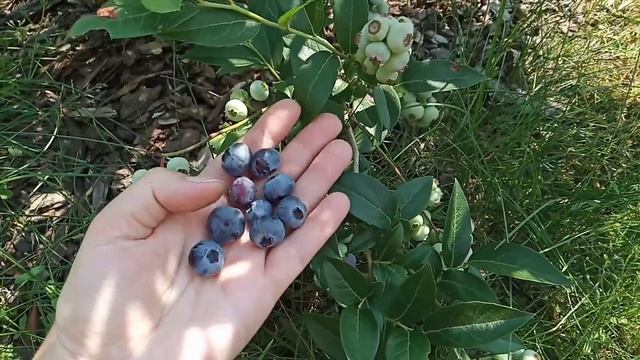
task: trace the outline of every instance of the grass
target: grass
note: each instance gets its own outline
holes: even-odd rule
[[[464,114],[448,108],[443,119],[421,136],[401,128],[383,148],[406,177],[435,174],[446,190],[454,177],[459,179],[470,199],[478,243],[505,240],[522,243],[541,251],[573,281],[573,287],[565,289],[497,278],[494,282],[503,303],[537,313],[535,320],[519,332],[528,345],[550,359],[632,359],[640,357],[640,249],[640,146],[640,87],[638,83],[640,54],[640,4],[631,3],[625,8],[615,8],[624,3],[597,1],[582,8],[584,20],[573,34],[561,31],[571,20],[575,13],[554,17],[541,5],[532,9],[530,15],[508,34],[495,38],[488,54],[488,64],[502,64],[510,47],[528,38],[528,49],[521,54],[510,76],[525,89],[519,101],[511,89],[494,93],[489,86],[437,98],[465,110]],[[111,178],[112,168],[83,158],[78,143],[96,142],[124,155],[130,152],[108,129],[97,126],[95,137],[75,137],[60,129],[61,109],[79,107],[82,96],[63,96],[56,107],[47,106],[40,97],[46,89],[58,94],[73,94],[69,86],[43,79],[42,59],[50,48],[52,39],[24,37],[22,31],[7,31],[0,38],[10,49],[0,56],[0,143],[7,145],[0,148],[0,184],[11,184],[14,196],[0,201],[0,231],[2,235],[0,315],[0,358],[26,358],[38,346],[53,318],[55,302],[70,264],[69,258],[96,210],[91,204],[94,185]],[[325,302],[313,284],[312,274],[305,273],[288,289],[268,321],[239,357],[255,359],[321,359],[301,325],[301,317],[311,306]],[[26,200],[34,193],[61,193],[68,199],[65,211],[34,221]],[[395,185],[399,182],[393,169],[375,154],[370,157],[377,176]],[[7,251],[27,235],[35,245],[23,258]],[[119,166],[127,167],[128,156],[121,156]],[[538,28],[538,39],[525,36]],[[461,55],[472,57],[471,44]],[[499,75],[489,68],[492,79]]]

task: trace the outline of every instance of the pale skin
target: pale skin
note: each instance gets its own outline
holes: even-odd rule
[[[341,130],[341,123],[334,115],[322,114],[302,130],[282,151],[282,170],[297,180],[295,194],[308,205],[309,215],[304,226],[290,234],[283,244],[268,251],[255,247],[246,234],[235,243],[225,247],[226,261],[222,272],[215,278],[203,278],[193,274],[187,262],[187,253],[196,242],[207,238],[206,219],[211,210],[225,202],[225,193],[232,179],[221,168],[219,158],[213,160],[199,176],[191,177],[161,169],[154,169],[116,198],[97,215],[89,227],[58,302],[55,323],[37,354],[38,359],[232,359],[244,348],[265,320],[280,296],[337,228],[348,213],[349,199],[342,193],[326,193],[351,161],[351,149],[345,141],[335,139]],[[273,105],[242,140],[254,150],[275,146],[288,134],[300,116],[300,106],[292,100],[283,100]]]

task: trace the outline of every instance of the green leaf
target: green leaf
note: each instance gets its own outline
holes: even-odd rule
[[[456,179],[453,187],[453,191],[448,205],[442,241],[443,247],[442,255],[444,263],[451,268],[459,266],[464,260],[468,254],[471,244],[471,233],[472,231],[470,213],[469,207],[461,187]]]
[[[421,61],[411,60],[403,75],[401,85],[407,90],[414,93],[421,92],[434,91],[441,92],[470,87],[487,80],[487,77],[475,70],[467,66],[454,63],[447,60],[429,60]]]
[[[197,45],[225,47],[236,45],[250,40],[255,37],[260,29],[260,25],[256,22],[249,20],[244,16],[234,12],[217,9],[200,8],[194,15],[185,21],[178,23],[159,33],[159,36],[169,39]]]
[[[313,29],[313,32],[320,35],[325,24],[326,18],[326,7],[325,0],[319,0],[313,2],[305,9]]]
[[[402,219],[411,219],[421,213],[424,208],[426,207],[431,195],[433,179],[431,176],[426,176],[413,179],[397,188],[394,192],[394,196],[398,202]]]
[[[144,7],[139,2],[134,4],[129,4],[125,7],[119,7],[117,11],[117,16],[115,19],[93,15],[84,15],[74,23],[69,31],[69,36],[74,37],[81,36],[92,30],[106,30],[112,39],[132,38],[156,34],[169,25],[185,21],[194,16],[197,11],[196,7],[185,4],[181,11],[165,14],[157,14],[150,11]]]
[[[378,292],[371,298],[367,300],[372,308],[377,310],[382,313],[386,313],[390,305],[395,299],[395,295],[399,286],[405,281],[408,275],[405,269],[395,264],[386,265],[385,264],[373,263],[373,273],[377,281],[383,285],[382,290]]]
[[[69,34],[74,37],[80,36],[92,30],[106,30],[112,39],[132,38],[150,35],[156,35],[166,38],[204,46],[234,46],[252,39],[258,32],[260,28],[259,24],[237,13],[225,10],[201,8],[189,3],[185,3],[180,10],[164,14],[151,12],[140,4],[132,4],[119,8],[115,19],[90,15],[81,17],[70,29]]]
[[[180,10],[182,4],[182,0],[141,0],[142,5],[147,9],[153,12],[158,13],[167,13],[176,11]]]
[[[338,259],[327,259],[323,266],[324,277],[327,282],[329,293],[340,303],[346,305],[350,305],[358,303],[368,296],[371,291],[367,280],[358,270]]]
[[[12,197],[13,196],[13,192],[6,187],[6,184],[0,184],[0,200],[6,200]]]
[[[304,316],[304,322],[311,335],[311,337],[317,346],[332,359],[337,360],[347,359],[341,345],[340,335],[340,323],[338,318],[318,314],[310,313]]]
[[[498,299],[492,290],[485,281],[467,272],[454,269],[449,269],[444,272],[438,284],[438,289],[452,299],[463,302],[474,301],[479,301],[493,303],[498,303]]]
[[[365,307],[350,306],[343,310],[340,316],[340,335],[343,348],[349,360],[374,360],[380,341],[380,329],[374,314],[371,310]]]
[[[225,48],[214,47],[194,46],[187,51],[184,56],[190,59],[212,65],[220,66],[218,73],[220,75],[238,73],[242,73],[250,69],[257,69],[262,68],[263,63],[256,53],[243,45],[237,45],[237,46]]]
[[[504,336],[496,340],[473,347],[476,349],[494,354],[506,354],[514,352],[526,348],[523,342],[519,337],[512,333]]]
[[[376,252],[377,258],[383,260],[389,260],[394,259],[398,252],[401,248],[405,238],[404,227],[402,223],[397,223],[391,231],[384,235],[377,243],[375,248]]]
[[[431,246],[427,244],[421,244],[398,258],[397,263],[407,269],[416,272],[426,265],[430,265],[434,278],[436,278],[442,273],[442,259],[436,250]]]
[[[405,323],[414,323],[426,318],[434,308],[435,304],[436,286],[433,274],[429,266],[425,266],[417,272],[409,276],[398,289],[395,298],[388,311],[388,317],[395,320],[399,320]]]
[[[334,187],[335,191],[340,191],[344,193],[349,197],[351,204],[350,213],[357,218],[369,224],[382,229],[391,229],[395,222],[397,214],[397,203],[391,192],[382,184],[376,179],[368,175],[360,173],[347,172],[343,174]]]
[[[357,49],[356,38],[357,35],[368,21],[368,13],[369,5],[368,0],[333,0],[333,10],[335,26],[335,31],[338,42],[344,51],[348,53],[355,53]]]
[[[437,309],[424,320],[424,329],[432,344],[450,347],[474,347],[500,338],[519,328],[532,318],[532,314],[505,306],[491,303],[477,302],[466,302],[455,304]]]
[[[394,327],[389,330],[386,342],[385,353],[385,359],[390,360],[426,360],[431,350],[429,340],[426,335],[418,330],[413,330],[409,331],[399,327]]]
[[[295,87],[294,94],[294,99],[298,101],[302,107],[304,116],[309,119],[318,114],[327,101],[330,95],[334,84],[337,78],[340,62],[338,58],[330,52],[320,51],[310,56],[294,75],[294,83]]]
[[[569,286],[572,283],[560,271],[541,254],[527,247],[512,243],[505,243],[496,250],[494,245],[488,245],[481,248],[473,254],[469,261],[469,264],[481,269],[497,274],[525,280],[555,285]]]
[[[373,247],[381,238],[381,234],[379,230],[368,226],[365,230],[356,233],[353,238],[351,242],[347,245],[350,253],[358,253],[369,249]]]
[[[400,100],[398,95],[393,87],[388,85],[380,85],[375,87],[373,92],[375,104],[374,108],[377,116],[380,120],[379,122],[387,129],[391,129],[397,122],[400,115]]]

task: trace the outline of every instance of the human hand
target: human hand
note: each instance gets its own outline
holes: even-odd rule
[[[309,209],[308,220],[279,246],[266,251],[253,245],[245,232],[241,239],[225,248],[225,266],[216,278],[203,278],[194,274],[187,261],[189,251],[196,242],[207,238],[206,219],[211,210],[225,202],[225,193],[232,179],[221,169],[219,156],[196,178],[162,169],[154,169],[116,198],[95,217],[86,234],[58,302],[55,323],[35,358],[74,358],[229,359],[235,357],[251,339],[269,314],[279,297],[341,223],[350,208],[347,197],[340,193],[326,194],[351,160],[351,147],[343,141],[334,139],[341,130],[341,123],[335,116],[323,113],[283,149],[281,170],[298,180],[294,194],[304,201]],[[288,134],[300,115],[300,106],[292,100],[283,100],[273,105],[242,140],[254,150],[275,146]]]

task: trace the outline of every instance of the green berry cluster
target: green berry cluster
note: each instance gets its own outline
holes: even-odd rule
[[[355,55],[355,60],[362,64],[363,70],[370,75],[375,75],[379,83],[390,83],[395,82],[410,60],[414,29],[413,24],[409,18],[405,17],[401,17],[395,18],[391,16],[387,16],[376,14],[365,25],[357,37],[358,50]]]
[[[401,117],[410,124],[417,127],[424,128],[428,127],[432,122],[438,118],[440,113],[437,107],[432,105],[438,101],[433,97],[431,92],[424,92],[415,94],[405,90],[399,92],[402,97],[402,108]]]

